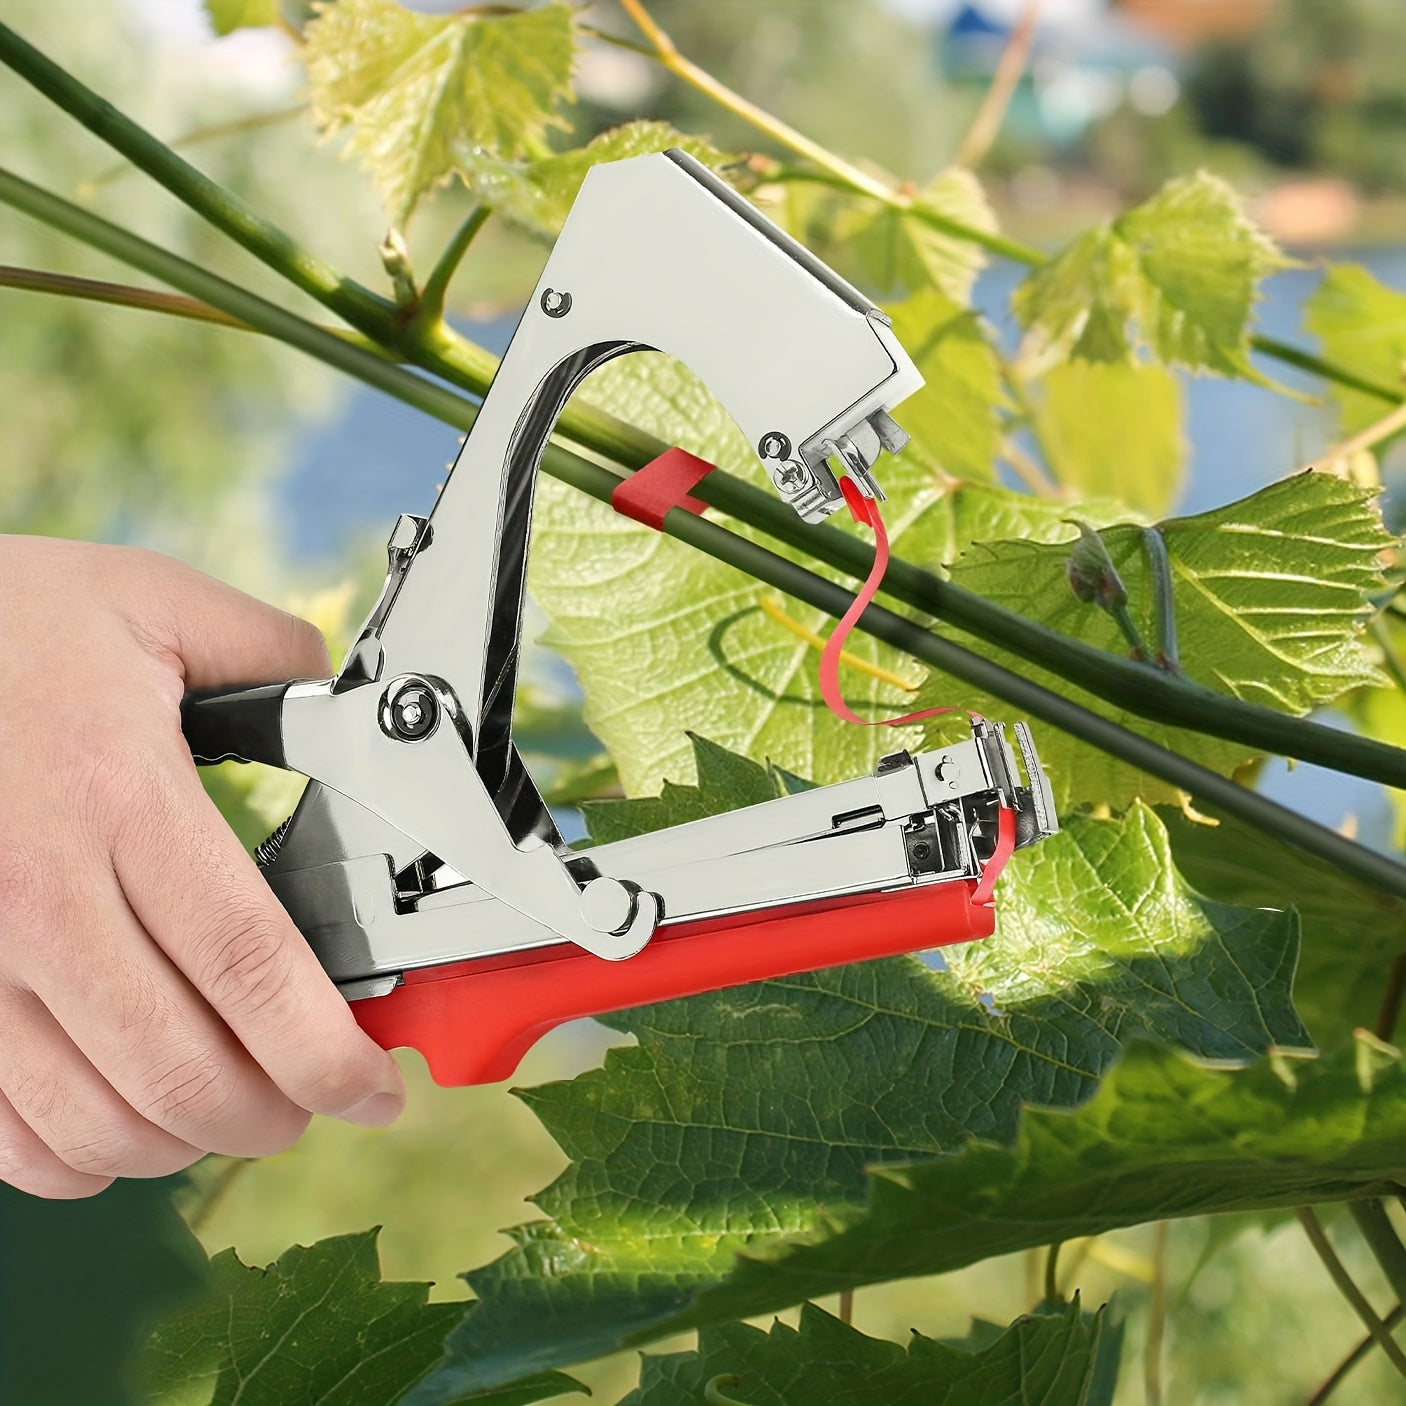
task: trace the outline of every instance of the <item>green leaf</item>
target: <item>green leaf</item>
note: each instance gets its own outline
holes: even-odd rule
[[[1327,862],[1290,847],[1261,832],[1224,817],[1214,826],[1195,823],[1177,812],[1163,812],[1177,866],[1196,889],[1227,903],[1295,909],[1302,923],[1302,946],[1295,989],[1296,1003],[1311,1032],[1322,1042],[1336,1039],[1355,1026],[1374,1026],[1393,961],[1406,952],[1406,901],[1358,883]]]
[[[904,402],[896,414],[914,439],[908,453],[923,457],[931,466],[957,478],[990,480],[1002,432],[996,411],[1004,404],[999,361],[978,317],[935,290],[926,290],[889,309],[895,335],[909,353],[927,381],[924,387]]]
[[[393,1406],[438,1358],[445,1333],[462,1314],[462,1303],[427,1303],[428,1283],[381,1283],[375,1230],[327,1239],[311,1247],[293,1246],[266,1270],[244,1266],[231,1249],[212,1258],[210,1289],[198,1306],[162,1326],[151,1337],[143,1363],[150,1398],[158,1406],[376,1406]],[[572,1379],[550,1372],[471,1399],[495,1406],[518,1406],[582,1390]]]
[[[585,803],[582,808],[593,842],[601,845],[778,798],[789,791],[779,773],[695,735],[690,735],[698,783],[686,786],[665,781],[659,796],[619,800],[599,800]]]
[[[1285,479],[1225,507],[1160,525],[1170,563],[1182,672],[1210,689],[1298,715],[1333,701],[1357,686],[1380,684],[1382,677],[1362,638],[1372,592],[1381,586],[1376,555],[1390,543],[1370,493],[1331,475],[1308,473]],[[1065,578],[1070,546],[1028,541],[1009,541],[977,546],[951,568],[953,581],[1005,607],[1114,654],[1125,655],[1127,645],[1114,618],[1072,593]],[[1133,798],[1174,800],[1174,789],[1065,734],[1051,729],[1039,734],[1040,751],[1061,809],[1091,801],[1119,808]],[[1138,719],[1000,650],[975,644],[990,656],[1176,750],[1227,774],[1256,755],[1252,748]],[[1104,528],[1101,537],[1129,594],[1129,611],[1144,640],[1156,639],[1155,595],[1139,526]],[[961,701],[1000,717],[1005,705],[962,689],[956,681],[933,672],[919,693],[919,703]]]
[[[996,232],[996,220],[978,178],[968,170],[952,167],[942,173],[912,198],[912,212],[864,201],[857,202],[858,213],[840,235],[874,284],[884,293],[916,294],[934,289],[959,306],[968,304],[975,279],[987,261],[982,246],[923,222],[924,213],[988,232]]]
[[[182,1179],[120,1180],[97,1196],[82,1200],[42,1200],[0,1183],[0,1400],[9,1406],[125,1406],[136,1399],[127,1386],[134,1357],[155,1320],[194,1297],[203,1283],[205,1255],[172,1204],[172,1190]]]
[[[1158,194],[1114,220],[1080,236],[1064,252],[1032,274],[1015,294],[1014,307],[1028,331],[1035,360],[1071,358],[1130,363],[1144,346],[1162,362],[1226,375],[1255,376],[1249,361],[1249,324],[1260,278],[1291,265],[1273,243],[1244,214],[1232,189],[1218,178],[1203,172],[1168,182]]]
[[[264,27],[278,24],[281,19],[279,0],[205,0],[206,12],[217,35],[224,36],[244,27]]]
[[[601,133],[584,147],[526,162],[508,160],[487,151],[470,153],[460,166],[461,175],[475,196],[508,220],[534,233],[552,236],[558,234],[588,172],[596,164],[679,148],[714,170],[730,161],[705,138],[683,135],[666,122],[640,120]]]
[[[638,1046],[609,1051],[603,1069],[522,1093],[574,1164],[536,1200],[549,1218],[513,1230],[516,1250],[468,1278],[481,1301],[451,1336],[447,1361],[410,1400],[420,1406],[611,1350],[679,1321],[697,1293],[727,1277],[739,1252],[766,1258],[792,1237],[821,1242],[863,1209],[874,1165],[940,1156],[972,1137],[1011,1143],[1024,1105],[1072,1107],[1089,1098],[1127,1039],[1146,1033],[1216,1064],[1244,1063],[1266,1049],[1303,1049],[1308,1039],[1288,999],[1298,937],[1294,915],[1233,908],[1201,899],[1178,879],[1157,817],[1141,806],[1116,822],[1073,817],[1064,832],[1017,856],[1002,883],[997,935],[983,943],[945,949],[943,970],[912,957],[864,963],[611,1015],[605,1023],[636,1035]],[[636,823],[655,823],[660,814],[625,802],[617,813]],[[842,1269],[828,1290],[813,1284],[777,1306],[844,1286]],[[604,803],[593,809],[593,825],[612,814]]]
[[[923,1406],[1094,1406],[1107,1399],[1092,1390],[1100,1356],[1116,1356],[1118,1331],[1107,1326],[1104,1311],[1085,1315],[1076,1301],[1060,1309],[1023,1316],[990,1343],[981,1336],[960,1344],[938,1342],[914,1332],[906,1346],[868,1337],[809,1303],[802,1308],[798,1330],[776,1321],[768,1332],[738,1322],[702,1329],[697,1351],[643,1357],[640,1388],[623,1399],[619,1406],[694,1406],[704,1401],[708,1383],[721,1375],[736,1379],[726,1394],[752,1406]]]
[[[573,9],[566,3],[550,3],[534,9],[497,14],[469,9],[447,16],[418,15],[389,0],[339,0],[323,7],[307,32],[304,52],[316,122],[325,133],[352,128],[346,154],[360,157],[371,173],[395,225],[403,225],[421,196],[484,156],[509,160],[544,157],[547,129],[562,125],[555,109],[570,96],[575,39]]]
[[[762,612],[759,602],[773,594],[745,574],[630,520],[568,488],[543,478],[537,491],[529,585],[551,624],[544,639],[573,665],[583,686],[585,721],[615,759],[627,795],[654,794],[664,780],[687,781],[692,776],[689,730],[823,783],[868,773],[883,753],[921,741],[922,729],[857,728],[828,713],[818,688],[818,650]],[[917,454],[904,454],[880,465],[890,501],[885,515],[895,552],[930,565],[951,559],[975,537],[1016,536],[1047,540],[1063,535],[1065,506],[994,487],[961,484],[948,490]],[[730,417],[686,368],[659,353],[639,353],[608,364],[587,381],[584,397],[664,440],[681,446],[755,483],[766,483],[752,450]],[[912,694],[847,666],[840,671],[847,700],[864,715],[881,718],[910,710]],[[917,684],[924,670],[899,652],[856,633],[848,652]],[[827,630],[832,623],[822,612],[788,601],[790,618],[810,630]],[[761,535],[730,523],[749,538]],[[961,701],[960,688],[943,701]]]
[[[736,1190],[750,1203],[765,1181],[785,1176],[786,1163],[758,1146],[726,1163],[721,1145],[742,1136],[715,1122],[699,1126],[696,1139],[663,1138],[668,1115],[659,1115],[660,1145],[653,1176],[639,1164],[618,1198],[603,1206],[601,1189],[577,1186],[569,1223],[520,1232],[515,1276],[501,1264],[471,1277],[485,1299],[450,1338],[451,1358],[410,1397],[408,1406],[437,1406],[468,1382],[492,1381],[622,1344],[640,1344],[681,1329],[762,1313],[859,1284],[945,1272],[997,1255],[1164,1218],[1272,1208],[1371,1194],[1392,1194],[1406,1171],[1406,1072],[1398,1053],[1365,1046],[1301,1066],[1267,1060],[1235,1074],[1199,1068],[1173,1053],[1139,1044],[1079,1111],[1027,1111],[1012,1146],[972,1140],[945,1156],[870,1166],[863,1200],[832,1200],[804,1224],[790,1213],[738,1257]],[[707,1160],[717,1180],[699,1179],[689,1219],[672,1224],[658,1190],[711,1140],[720,1154]],[[793,1091],[756,1084],[748,1110],[754,1122],[788,1103]],[[597,1137],[621,1142],[627,1133],[609,1105],[596,1112]],[[985,1072],[978,1060],[964,1061],[929,1098]],[[808,1154],[814,1159],[848,1150],[839,1139]],[[659,1107],[675,1089],[666,1084],[655,1091]],[[790,1114],[799,1123],[807,1105],[790,1102]],[[809,1057],[823,1060],[825,1046],[817,1042]]]
[[[1180,384],[1163,365],[1073,361],[1057,364],[1042,379],[1035,414],[1036,436],[1057,483],[1082,495],[1118,499],[1137,511],[1155,516],[1168,512],[1178,497],[1182,482],[1186,449],[1183,431],[1184,408]]]
[[[1305,327],[1319,339],[1324,356],[1365,378],[1400,388],[1406,397],[1406,295],[1383,285],[1361,266],[1350,264],[1330,264],[1324,278],[1305,305]],[[1379,421],[1390,408],[1379,398],[1332,382],[1329,388],[1340,408],[1344,433],[1352,435]]]

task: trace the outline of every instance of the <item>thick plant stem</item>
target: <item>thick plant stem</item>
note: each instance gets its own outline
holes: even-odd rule
[[[279,228],[258,216],[243,203],[38,50],[8,26],[0,22],[0,59],[51,101],[243,247],[368,335],[395,315],[395,306],[313,255]]]
[[[0,61],[210,222],[365,334],[383,341],[398,329],[396,306],[308,252],[291,237],[261,217],[32,46],[8,26],[0,23]],[[909,200],[776,120],[676,54],[679,63],[708,81],[701,90],[813,161],[833,183],[884,202],[941,231],[979,245],[999,255],[1036,267],[1048,260],[1042,251],[956,220]],[[1396,387],[1377,382],[1282,340],[1256,334],[1249,339],[1254,350],[1394,405],[1406,398],[1406,384]],[[448,362],[441,367],[410,357],[456,382],[452,357],[444,358],[444,346],[429,338],[421,349],[429,357]],[[642,11],[637,0],[632,0],[631,12]]]
[[[1309,1240],[1336,1286],[1362,1321],[1373,1341],[1379,1345],[1397,1371],[1406,1377],[1406,1355],[1383,1320],[1378,1316],[1333,1249],[1321,1224],[1311,1207],[1303,1206],[1295,1211]]]
[[[885,576],[882,590],[890,597],[970,633],[1140,716],[1243,744],[1255,751],[1296,758],[1399,788],[1406,788],[1406,750],[1288,715],[1205,688],[1183,675],[1118,657],[1039,624],[902,559],[894,557]],[[699,498],[798,550],[862,579],[872,563],[872,550],[857,538],[831,527],[805,525],[784,505],[761,490],[716,471],[691,491]]]
[[[1284,714],[1207,690],[1180,676],[1117,657],[1040,625],[896,557],[884,577],[884,593],[974,635],[1138,715],[1242,743],[1253,751],[1291,757],[1406,789],[1406,750]],[[7,173],[0,173],[0,198],[190,294],[192,274],[203,274],[200,286],[222,285],[227,300],[254,297],[88,212]],[[833,527],[807,525],[772,495],[716,470],[695,490],[698,497],[789,546],[863,580],[869,572],[873,548]],[[626,468],[639,468],[665,448],[655,438],[589,407],[569,407],[558,423],[559,433]],[[431,332],[437,355],[416,354],[415,362],[480,395],[490,383],[496,363],[488,353],[448,331],[441,321]],[[289,327],[299,336],[313,325],[275,308],[281,318],[261,328]],[[194,292],[203,303],[217,301]]]
[[[0,203],[11,205],[152,276],[232,318],[303,351],[348,374],[395,395],[397,386],[406,378],[421,382],[424,392],[416,402],[429,413],[467,430],[472,414],[465,419],[459,406],[472,413],[473,407],[455,393],[403,371],[379,354],[352,344],[342,336],[322,328],[107,221],[0,169]]]
[[[1229,814],[1333,864],[1363,882],[1406,898],[1406,868],[984,657],[882,607],[871,605],[859,619],[859,629],[1196,797],[1205,808]],[[158,278],[458,428],[469,429],[478,408],[458,394],[393,365],[211,273],[1,170],[0,203],[9,203]],[[719,525],[679,508],[666,515],[664,532],[838,619],[849,609],[854,596],[843,587]],[[549,445],[542,459],[543,470],[607,504],[621,477],[559,445]]]
[[[1221,695],[1062,636],[898,559],[886,574],[885,592],[909,605],[932,614],[1139,715],[1241,743],[1255,751],[1296,758],[1396,787],[1406,787],[1406,751]],[[302,250],[287,234],[268,224],[1,24],[0,58],[201,214],[371,339],[474,394],[483,395],[496,367],[493,358],[434,319],[407,324],[403,311]],[[808,528],[770,495],[714,472],[697,496],[801,551],[862,578],[868,571],[868,548],[837,530]],[[570,406],[557,427],[563,435],[630,468],[638,468],[664,448],[657,441],[596,411]],[[1290,348],[1294,363],[1398,403],[1401,396]],[[1286,348],[1259,338],[1258,349],[1280,355]]]

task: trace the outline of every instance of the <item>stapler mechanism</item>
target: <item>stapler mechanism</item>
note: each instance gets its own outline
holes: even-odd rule
[[[311,778],[300,804],[258,853],[268,882],[374,1039],[421,1050],[441,1084],[504,1079],[540,1033],[569,1018],[796,972],[980,937],[992,932],[991,884],[1009,852],[1058,829],[1050,791],[1025,724],[1014,725],[1020,765],[1000,725],[975,718],[969,740],[929,752],[886,756],[873,774],[624,841],[575,850],[568,848],[511,740],[531,505],[539,461],[556,418],[583,377],[615,356],[644,348],[667,352],[695,370],[756,446],[777,491],[809,523],[844,505],[837,465],[866,499],[881,498],[873,463],[907,441],[888,411],[923,383],[882,312],[687,155],[674,151],[597,166],[588,176],[431,517],[400,516],[391,536],[385,588],[336,679],[276,683],[186,698],[182,723],[196,761],[252,760],[289,768]]]

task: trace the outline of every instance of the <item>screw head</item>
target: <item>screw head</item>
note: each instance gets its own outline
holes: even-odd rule
[[[810,472],[800,461],[788,460],[773,468],[773,478],[778,487],[785,492],[795,492],[806,486],[811,480]]]
[[[407,679],[393,685],[383,697],[380,713],[381,726],[387,735],[399,740],[409,742],[421,740],[433,733],[438,721],[439,707],[433,691],[426,683],[417,679]]]
[[[783,433],[776,430],[763,435],[759,442],[758,451],[762,459],[784,459],[788,457],[791,451],[791,444],[788,437]]]
[[[543,312],[550,317],[557,318],[564,316],[569,312],[572,305],[572,295],[568,292],[549,288],[544,291],[540,300],[540,305]]]

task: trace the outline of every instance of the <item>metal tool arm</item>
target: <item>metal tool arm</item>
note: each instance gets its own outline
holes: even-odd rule
[[[886,411],[923,383],[881,312],[689,157],[672,152],[598,166],[589,174],[429,521],[404,517],[393,536],[387,587],[332,690],[317,705],[318,730],[342,741],[345,750],[320,749],[287,762],[315,779],[281,843],[273,871],[291,871],[349,855],[387,853],[401,866],[421,847],[485,885],[501,900],[602,955],[626,956],[647,938],[644,913],[632,918],[630,934],[603,933],[563,917],[568,890],[582,897],[565,848],[511,740],[528,538],[536,474],[550,431],[571,393],[591,371],[622,353],[649,347],[677,357],[699,375],[755,443],[783,497],[813,521],[843,502],[826,459],[835,455],[872,492],[878,491],[868,470],[883,448],[897,449],[905,438]],[[425,798],[414,826],[377,796],[380,737],[356,732],[396,680],[414,680],[432,690],[454,727],[432,745],[447,769],[437,784],[459,798],[456,816]],[[599,884],[593,904],[611,915],[627,903],[618,885]],[[289,696],[290,715],[309,700]],[[423,746],[402,737],[404,753]]]

